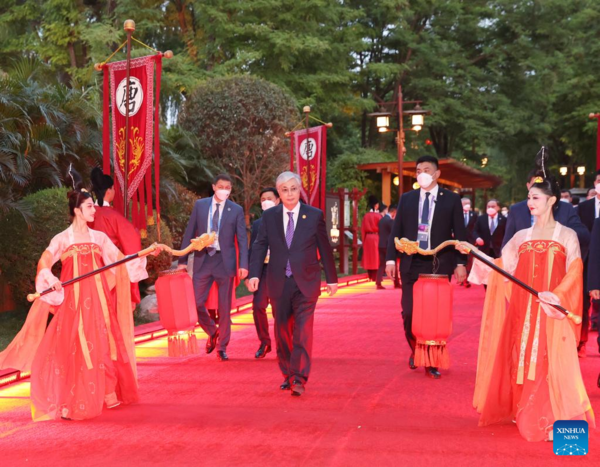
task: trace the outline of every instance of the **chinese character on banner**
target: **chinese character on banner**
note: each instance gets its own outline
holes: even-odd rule
[[[302,181],[301,194],[304,201],[310,205],[323,210],[325,202],[326,152],[326,125],[321,125],[316,127],[295,131],[291,133],[292,144],[291,145],[291,168],[294,172],[294,161],[295,163],[295,170],[300,176]]]
[[[111,170],[110,146],[112,141],[113,166],[116,180],[114,188],[116,192],[114,206],[120,213],[124,211],[124,191],[127,186],[127,204],[131,206],[131,218],[133,223],[145,237],[146,225],[153,225],[152,188],[152,174],[150,168],[154,157],[157,219],[160,220],[159,199],[159,101],[162,60],[161,54],[135,58],[130,61],[129,80],[127,78],[127,61],[121,61],[104,64],[104,102],[103,167],[104,173],[110,174]],[[126,142],[126,120],[127,110],[129,111],[128,136]],[[125,160],[126,145],[129,146],[127,165]],[[112,125],[109,121],[112,114]]]

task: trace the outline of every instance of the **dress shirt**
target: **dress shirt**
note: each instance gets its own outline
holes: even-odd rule
[[[419,213],[418,222],[420,225],[421,221],[422,213],[424,202],[426,198],[426,193],[430,193],[429,200],[429,231],[428,235],[427,248],[430,249],[431,247],[431,234],[432,222],[434,214],[436,202],[439,190],[439,185],[436,184],[434,188],[429,191],[424,190],[423,188],[420,189],[419,208]]]
[[[296,206],[291,210],[288,210],[284,205],[283,210],[284,213],[283,218],[284,232],[287,236],[287,228],[289,221],[289,217],[288,213],[291,212],[293,213],[294,230],[297,228],[299,215],[300,206],[300,202],[298,202]]]
[[[597,195],[595,198],[595,218],[598,218],[600,215],[600,200]]]
[[[207,221],[207,233],[211,233],[209,230],[211,225],[212,219],[212,215],[213,217],[217,208],[217,202],[219,205],[219,221],[221,221],[224,205],[227,201],[218,201],[214,195],[211,201],[212,205],[212,209],[209,210]],[[218,239],[218,233],[217,238],[215,242],[212,246],[218,251],[221,251],[220,247],[220,243]],[[213,230],[218,226],[212,226]]]

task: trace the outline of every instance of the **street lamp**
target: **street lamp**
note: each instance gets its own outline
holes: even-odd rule
[[[368,116],[376,118],[376,125],[379,133],[383,133],[392,131],[397,133],[396,138],[398,161],[398,183],[399,197],[403,192],[402,176],[403,172],[403,160],[405,151],[405,147],[404,143],[405,139],[403,120],[403,115],[411,115],[411,126],[413,131],[418,132],[424,127],[424,115],[430,115],[431,111],[425,110],[420,107],[421,101],[402,101],[402,90],[401,85],[398,85],[397,99],[393,102],[385,102],[380,104],[383,106],[393,106],[394,113],[398,115],[398,130],[390,128],[390,118],[392,115],[392,111],[385,111],[368,114]],[[403,104],[416,104],[413,110],[403,111]]]
[[[579,166],[578,165],[577,170],[578,175],[582,176],[584,175],[586,170],[585,166]]]

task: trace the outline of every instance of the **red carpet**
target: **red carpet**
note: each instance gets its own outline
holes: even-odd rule
[[[551,443],[528,443],[522,439],[514,425],[478,428],[478,417],[471,405],[474,384],[478,336],[484,289],[456,287],[454,331],[450,346],[452,366],[438,382],[425,377],[422,369],[410,371],[406,364],[408,356],[399,310],[400,293],[394,290],[376,291],[372,283],[342,289],[334,299],[322,298],[317,309],[313,371],[305,395],[297,399],[278,389],[281,379],[273,352],[259,362],[252,357],[258,346],[251,314],[238,315],[228,351],[231,361],[220,364],[213,354],[175,359],[166,357],[166,339],[138,345],[141,403],[105,412],[100,418],[85,422],[30,422],[27,382],[0,390],[0,462],[2,466],[23,465],[108,465],[313,466],[477,465],[562,465],[575,462],[589,464],[600,461],[600,429],[590,434],[589,456],[570,459],[554,456]],[[600,392],[595,383],[600,367],[596,346],[589,345],[588,358],[580,361],[595,412],[600,416]]]

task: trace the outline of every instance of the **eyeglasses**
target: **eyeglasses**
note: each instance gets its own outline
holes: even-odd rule
[[[288,189],[281,189],[280,192],[285,195],[290,194],[295,194],[299,192],[299,187],[295,186]]]

